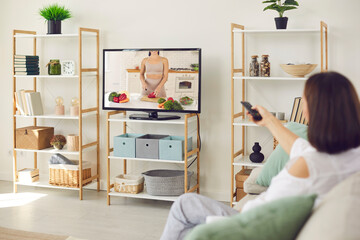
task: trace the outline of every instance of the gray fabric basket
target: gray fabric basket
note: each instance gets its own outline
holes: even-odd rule
[[[158,170],[152,170],[142,173],[144,175],[147,193],[151,195],[160,196],[176,196],[180,195],[184,193],[184,171],[180,170],[170,170],[160,169]],[[187,186],[189,190],[190,184],[190,179],[194,172],[188,171]]]

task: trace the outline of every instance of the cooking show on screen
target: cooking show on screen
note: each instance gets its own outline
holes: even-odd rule
[[[146,110],[181,112],[195,112],[199,110],[200,66],[200,50],[197,49],[161,50],[152,49],[148,50],[121,49],[117,50],[104,50],[104,91],[103,98],[104,109],[142,110]]]

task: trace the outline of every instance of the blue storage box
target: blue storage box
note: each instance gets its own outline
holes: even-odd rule
[[[184,159],[184,149],[185,137],[181,136],[170,136],[159,140],[159,155],[160,159],[166,160],[183,161]],[[188,137],[187,148],[188,146],[188,152],[192,150],[192,137]]]
[[[139,137],[143,136],[143,134],[126,133],[126,134],[119,135],[114,137],[114,156],[118,157],[122,157],[135,158],[136,156],[136,138]]]
[[[147,134],[140,137],[136,138],[136,157],[139,158],[159,159],[159,140],[169,136],[170,135],[168,135]]]

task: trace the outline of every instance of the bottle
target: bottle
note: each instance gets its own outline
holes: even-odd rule
[[[264,160],[264,156],[261,152],[260,154],[261,149],[261,145],[260,147],[259,142],[255,142],[254,146],[252,147],[253,153],[251,153],[249,157],[252,162],[256,163],[260,163]]]
[[[252,57],[251,55],[252,60],[250,64],[249,70],[249,74],[252,78],[253,77],[259,76],[259,64],[257,60],[258,56],[257,55],[253,55]]]
[[[260,67],[260,73],[261,77],[270,77],[270,62],[268,60],[268,56],[270,55],[262,55],[262,59]]]

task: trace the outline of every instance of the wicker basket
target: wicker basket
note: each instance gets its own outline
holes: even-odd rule
[[[115,179],[114,189],[116,192],[127,193],[136,194],[143,191],[144,187],[144,177],[135,175],[119,174]]]
[[[58,186],[75,188],[79,188],[79,168],[78,161],[72,161],[77,164],[76,165],[64,164],[50,164],[49,167],[49,184]],[[83,161],[82,179],[85,180],[91,177],[91,166],[90,162]],[[92,182],[90,180],[90,182],[89,182],[83,185],[86,185]]]

